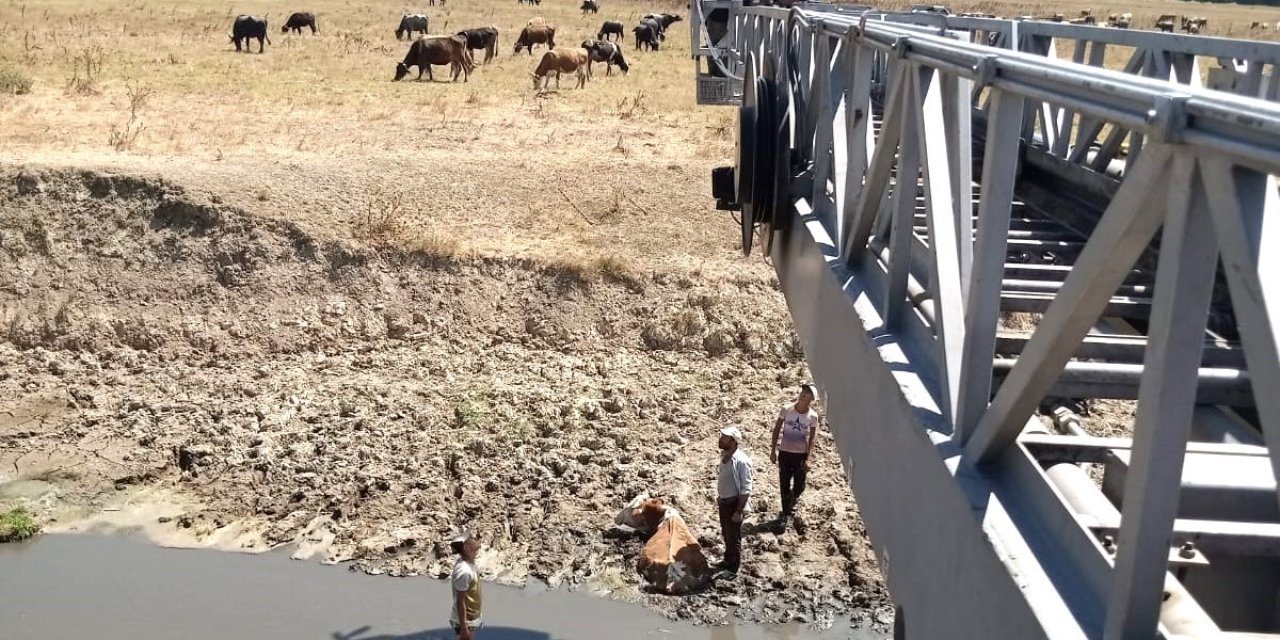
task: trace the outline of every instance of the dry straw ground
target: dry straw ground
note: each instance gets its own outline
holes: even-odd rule
[[[599,74],[584,90],[535,95],[529,77],[537,57],[511,55],[517,29],[537,15],[556,25],[562,46],[593,37],[604,19],[621,20],[630,28],[645,12],[684,10],[684,2],[608,0],[599,14],[583,17],[573,0],[549,0],[536,7],[509,0],[457,0],[437,8],[388,1],[220,2],[190,1],[95,3],[82,0],[0,4],[0,69],[25,75],[34,82],[26,95],[0,94],[0,149],[9,160],[158,172],[189,186],[206,188],[234,204],[342,234],[368,213],[366,205],[391,199],[404,203],[405,220],[432,237],[452,236],[457,250],[575,262],[604,258],[646,268],[665,265],[693,269],[730,255],[732,236],[722,234],[724,217],[707,211],[709,169],[732,150],[732,111],[696,108],[686,23],[677,24],[661,53],[635,53],[628,33],[629,76]],[[409,47],[392,33],[403,10],[428,13],[433,34],[492,24],[501,29],[500,56],[465,82],[391,82],[395,65]],[[262,54],[237,54],[227,39],[232,18],[242,12],[268,16],[273,44]],[[278,28],[294,9],[316,13],[321,34],[281,35]]]

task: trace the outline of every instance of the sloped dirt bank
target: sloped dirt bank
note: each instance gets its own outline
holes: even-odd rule
[[[613,592],[678,617],[713,623],[733,615],[748,620],[821,622],[842,615],[884,619],[885,593],[831,442],[824,441],[802,506],[803,526],[782,533],[760,526],[746,539],[743,575],[697,597],[673,598],[642,593],[633,569],[640,543],[604,537],[619,506],[640,491],[670,495],[717,558],[719,541],[712,500],[716,429],[728,420],[744,424],[759,467],[758,520],[770,517],[779,505],[765,446],[772,419],[806,374],[778,292],[760,279],[706,278],[600,263],[555,265],[461,256],[438,244],[376,250],[213,202],[162,182],[90,172],[7,169],[0,191],[0,480],[47,483],[35,501],[57,528],[99,508],[164,491],[195,505],[157,518],[148,527],[191,543],[259,549],[293,541],[327,561],[348,560],[369,573],[443,575],[450,561],[443,541],[462,524],[480,533],[486,546],[481,568],[493,579],[516,585],[530,579]]]

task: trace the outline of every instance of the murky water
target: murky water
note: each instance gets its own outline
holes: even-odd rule
[[[161,548],[138,539],[87,535],[46,535],[28,543],[0,545],[0,636],[7,640],[257,640],[418,640],[454,638],[447,624],[449,596],[446,583],[428,578],[399,579],[353,573],[342,568],[290,560],[286,552],[255,555]],[[629,640],[643,638],[690,638],[700,640],[788,640],[801,638],[870,640],[884,637],[840,624],[820,634],[802,627],[729,626],[710,628],[675,623],[637,606],[572,592],[505,588],[490,584],[485,586],[485,628],[477,640]]]

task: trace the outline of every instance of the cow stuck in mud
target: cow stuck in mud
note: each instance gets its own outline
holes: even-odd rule
[[[681,595],[696,592],[705,586],[710,576],[710,566],[700,544],[677,509],[661,498],[650,498],[645,493],[635,498],[617,514],[615,522],[646,533],[649,537],[641,552],[636,568],[643,579],[658,592]]]

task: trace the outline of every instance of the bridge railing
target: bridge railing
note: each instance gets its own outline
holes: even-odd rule
[[[847,269],[871,293],[884,330],[921,346],[939,408],[964,465],[994,473],[1016,459],[1015,442],[1139,258],[1159,234],[1159,261],[1151,300],[1123,515],[1115,559],[1084,529],[1058,532],[1066,556],[1076,559],[1091,605],[1103,613],[1107,638],[1151,637],[1160,616],[1183,463],[1199,388],[1208,314],[1220,260],[1248,369],[1233,370],[1251,386],[1274,477],[1280,477],[1280,204],[1272,176],[1280,172],[1280,105],[1198,87],[1195,56],[1243,58],[1250,84],[1280,59],[1280,48],[1163,34],[1158,42],[1138,32],[1004,21],[848,14],[839,10],[731,6],[719,46],[734,53],[723,60],[725,73],[743,78],[743,150],[732,195],[720,188],[722,204],[739,208],[768,244],[775,230],[790,227],[811,233],[834,269]],[[1018,357],[993,395],[993,370],[1015,186],[1029,145],[1097,171],[1119,150],[1118,138],[1130,140],[1127,163],[1108,204]],[[1106,46],[1135,46],[1128,74],[1099,67]],[[1081,63],[1047,56],[1054,38],[1074,38]],[[974,33],[996,33],[1018,44],[1018,51],[976,43]],[[976,202],[973,197],[975,154],[981,158]]]

